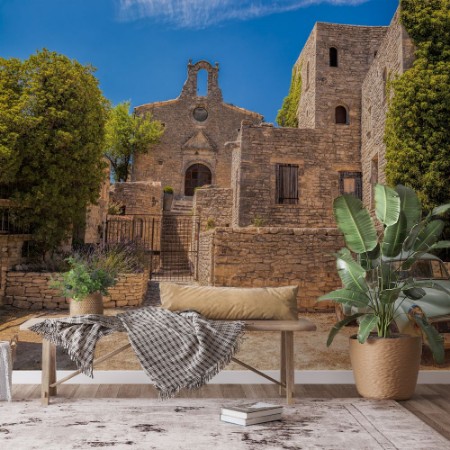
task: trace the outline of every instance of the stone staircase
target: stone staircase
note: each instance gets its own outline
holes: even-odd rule
[[[187,215],[192,214],[193,202],[191,197],[183,197],[178,199],[174,199],[170,212],[170,213],[175,214],[180,214]]]
[[[181,212],[174,212],[173,209],[169,212],[165,212],[162,219],[161,240],[161,255],[159,275],[186,275],[190,274],[192,265],[189,258],[193,228],[192,225],[192,218],[188,215],[180,216]]]

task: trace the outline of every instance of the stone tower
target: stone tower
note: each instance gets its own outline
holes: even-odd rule
[[[312,128],[327,129],[334,128],[338,133],[340,129],[349,129],[353,133],[360,135],[361,105],[361,86],[369,68],[375,57],[382,38],[387,31],[387,27],[374,27],[354,26],[325,23],[316,23],[295,65],[296,69],[301,71],[302,85],[301,99],[298,110],[299,128]]]

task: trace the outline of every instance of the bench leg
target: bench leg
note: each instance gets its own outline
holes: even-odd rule
[[[286,383],[286,364],[285,343],[285,336],[284,332],[281,332],[280,353],[280,381],[285,387]],[[285,395],[286,391],[286,388],[280,385],[279,388],[279,395]]]
[[[56,382],[56,346],[47,339],[43,339],[42,346],[42,367],[41,390],[41,401],[43,405],[48,405],[50,397],[56,395],[56,387],[50,387],[50,385]]]
[[[293,331],[282,331],[282,340],[284,352],[282,350],[282,362],[281,360],[282,368],[284,365],[284,372],[285,380],[284,380],[286,387],[286,400],[289,405],[293,402],[294,392],[295,375],[294,358],[294,340]]]

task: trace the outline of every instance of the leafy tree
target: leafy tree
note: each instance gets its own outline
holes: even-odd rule
[[[288,95],[284,98],[283,103],[281,108],[278,112],[276,119],[278,125],[285,127],[289,127],[298,128],[298,119],[297,112],[300,100],[302,82],[301,75],[301,66],[293,68],[291,83]]]
[[[113,169],[115,181],[126,181],[128,177],[133,157],[137,154],[144,154],[148,152],[151,145],[157,143],[162,135],[164,130],[161,121],[153,120],[150,115],[143,116],[139,116],[129,113],[130,107],[130,102],[126,101],[119,104],[109,111],[108,119],[106,125],[105,154],[111,163]]]
[[[391,185],[401,184],[409,185],[417,191],[426,210],[430,210],[437,205],[450,200],[450,135],[448,131],[450,115],[450,0],[430,0],[426,2],[411,0],[401,0],[401,19],[416,47],[414,66],[390,83],[394,94],[390,102],[386,123],[385,135],[386,149],[386,178]]]
[[[99,88],[91,66],[85,66],[63,55],[43,49],[25,60],[0,58],[0,182],[11,185],[13,203],[21,207],[18,209],[21,222],[32,226],[34,238],[39,244],[43,253],[53,249],[70,236],[71,227],[83,220],[87,204],[96,202],[101,183],[104,178],[103,143],[107,104]]]

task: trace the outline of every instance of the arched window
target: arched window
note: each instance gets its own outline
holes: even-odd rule
[[[185,179],[185,196],[194,196],[195,188],[210,184],[212,180],[212,175],[210,170],[207,166],[200,164],[193,164],[186,170]]]
[[[331,47],[329,50],[330,66],[333,67],[338,67],[338,51],[335,47]]]
[[[338,124],[347,124],[349,123],[348,119],[348,115],[347,110],[344,106],[337,106],[335,110],[335,123]]]
[[[208,94],[208,74],[207,70],[203,69],[200,69],[197,73],[197,96],[207,96]]]

